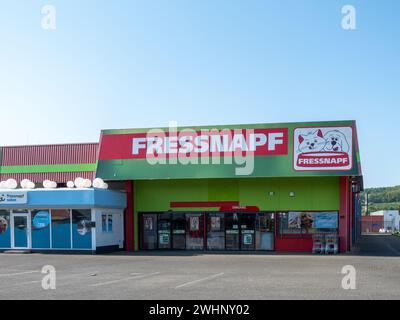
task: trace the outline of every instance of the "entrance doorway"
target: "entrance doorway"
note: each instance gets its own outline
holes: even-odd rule
[[[30,249],[30,235],[31,225],[29,217],[29,213],[12,213],[11,218],[11,247],[14,249]]]
[[[248,251],[261,250],[274,250],[274,240],[275,232],[274,213],[262,212],[162,212],[160,213],[140,213],[140,249],[164,249],[187,250],[244,250]]]

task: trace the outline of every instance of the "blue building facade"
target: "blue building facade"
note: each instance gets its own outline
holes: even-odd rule
[[[16,249],[36,251],[54,250],[59,251],[81,251],[98,252],[122,249],[124,245],[124,211],[126,204],[126,195],[122,192],[90,188],[88,189],[44,189],[22,190],[0,190],[0,250]]]

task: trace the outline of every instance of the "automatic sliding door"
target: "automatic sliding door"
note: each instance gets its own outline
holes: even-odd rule
[[[163,213],[158,215],[158,248],[161,249],[171,249],[171,214],[169,213]]]
[[[200,250],[204,249],[204,213],[193,213],[191,214],[186,214],[186,249],[191,250]]]
[[[239,222],[239,218],[237,213],[226,213],[225,216],[225,244],[226,250],[239,250],[240,248],[240,235]]]
[[[183,213],[173,213],[172,220],[172,239],[173,249],[185,249],[186,236],[185,227],[186,223],[185,214]]]

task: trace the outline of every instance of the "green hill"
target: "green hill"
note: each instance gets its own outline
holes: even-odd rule
[[[365,205],[365,194],[368,193],[369,205],[369,212],[380,210],[400,210],[400,186],[395,186],[393,187],[369,188],[365,189],[365,191],[361,194],[362,200],[362,204]],[[364,213],[365,208],[363,208]]]

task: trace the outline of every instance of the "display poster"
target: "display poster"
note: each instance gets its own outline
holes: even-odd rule
[[[159,236],[159,244],[162,245],[169,245],[170,241],[170,237],[169,233],[160,233]]]
[[[9,216],[8,214],[6,215],[0,215],[0,234],[6,233],[9,227]]]
[[[151,217],[144,217],[144,230],[147,231],[152,231],[153,229],[153,218]]]
[[[300,218],[301,212],[289,212],[288,217],[288,228],[291,229],[299,229],[301,224],[300,223]]]
[[[199,229],[199,217],[197,216],[193,216],[195,217],[190,217],[190,231],[198,231]]]
[[[214,231],[218,231],[222,228],[221,227],[220,217],[213,216],[212,218],[211,216],[211,230]]]
[[[336,229],[338,226],[338,213],[336,212],[319,212],[315,214],[315,227],[319,229]]]
[[[42,229],[48,227],[50,223],[50,215],[48,211],[37,211],[39,212],[35,213],[32,223],[34,228],[37,229]]]
[[[253,235],[249,233],[245,234],[243,234],[243,244],[246,245],[252,245],[253,243]]]

